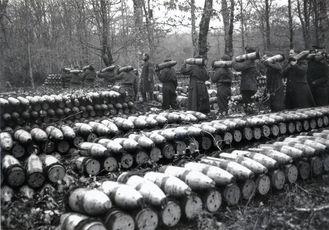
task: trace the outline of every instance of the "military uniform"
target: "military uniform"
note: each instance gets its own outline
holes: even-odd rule
[[[181,73],[185,75],[189,75],[190,77],[188,96],[188,109],[205,113],[209,113],[210,112],[210,108],[209,97],[207,89],[205,83],[209,78],[206,68],[204,66],[192,65],[186,66],[188,65],[184,64],[181,69]]]
[[[132,100],[136,100],[137,96],[138,88],[137,90],[138,84],[138,79],[136,75],[134,74],[132,70],[128,72],[122,72],[113,80],[115,80],[117,85],[119,85],[125,90],[127,99]]]
[[[313,58],[308,62],[307,77],[307,81],[309,85],[314,99],[317,106],[321,106],[328,105],[329,103],[329,69],[328,64],[325,60],[319,61],[318,61]]]
[[[177,80],[176,73],[174,69],[170,67],[168,67],[160,71],[159,75],[159,79],[162,84],[163,84],[162,88],[163,98],[162,107],[163,109],[167,109],[171,108],[176,109],[177,107],[176,99],[177,95],[176,94]]]
[[[145,61],[142,69],[140,85],[140,90],[144,101],[147,101],[148,99],[153,100],[153,96],[154,78],[154,71],[153,64],[151,64],[148,60],[146,61]]]
[[[285,101],[285,105],[286,109],[293,109],[311,107],[315,105],[313,97],[306,79],[306,65],[303,63],[299,63],[295,65],[288,64],[286,68],[283,71],[283,77],[287,79],[286,94]]]
[[[277,63],[265,63],[266,69],[266,86],[267,90],[270,95],[270,107],[272,112],[275,112],[280,111],[284,109],[284,87],[282,77],[282,67],[280,63],[276,62]]]
[[[233,62],[233,68],[238,71],[241,71],[241,79],[240,92],[242,96],[242,101],[244,105],[245,112],[248,113],[249,111],[247,104],[252,102],[252,97],[257,91],[257,76],[259,76],[259,72],[257,70],[256,66],[255,61],[251,60],[246,60],[243,62]]]
[[[215,71],[214,75],[212,77],[211,81],[217,85],[217,96],[218,112],[223,113],[227,113],[228,111],[228,103],[231,96],[231,87],[233,76],[233,75],[232,71],[228,68],[216,68]]]
[[[92,68],[86,68],[88,69],[84,70],[82,77],[83,78],[84,86],[93,87],[95,83],[96,77],[96,73],[94,69]]]
[[[82,73],[70,73],[70,87],[77,88],[82,86],[83,80],[81,74]]]

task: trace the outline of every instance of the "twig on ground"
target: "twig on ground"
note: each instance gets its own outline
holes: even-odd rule
[[[325,204],[327,205],[317,206],[319,207],[307,208],[301,208],[295,207],[296,212],[297,211],[304,212],[313,212],[311,211],[316,212],[321,211],[329,209],[329,204]]]
[[[324,196],[319,194],[313,193],[308,191],[299,185],[297,183],[296,186],[298,188],[309,195],[317,196],[319,197],[326,198]]]

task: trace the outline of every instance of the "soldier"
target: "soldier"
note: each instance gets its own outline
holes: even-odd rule
[[[63,68],[62,71],[61,75],[62,79],[62,84],[63,88],[68,88],[70,84],[71,75],[70,73],[70,69],[68,68]]]
[[[119,72],[120,72],[118,76],[114,78],[114,80],[116,83],[116,85],[118,85],[122,88],[123,88],[126,93],[126,95],[127,99],[132,100],[137,100],[138,86],[138,79],[133,70],[134,70],[133,67],[130,66],[120,67]]]
[[[224,67],[216,68],[211,80],[217,85],[217,96],[218,112],[222,114],[222,115],[226,115],[228,111],[228,103],[231,96],[231,87],[233,76],[232,70],[227,66]],[[224,56],[220,59],[223,61],[229,61],[230,57],[227,55],[222,55]]]
[[[304,60],[297,61],[294,57],[289,57],[288,63],[286,67],[283,71],[283,78],[287,79],[286,91],[285,104],[286,109],[292,109],[310,107],[314,106],[315,103],[308,84],[306,78],[306,70],[307,66]]]
[[[159,71],[156,70],[157,75],[158,73],[159,80],[162,84],[162,91],[163,97],[162,108],[165,109],[169,109],[170,107],[174,109],[177,109],[176,97],[177,97],[176,93],[177,81],[176,73],[173,67],[169,66]],[[163,62],[168,62],[172,60],[168,59]]]
[[[209,78],[207,71],[205,67],[205,64],[201,65],[188,65],[188,67],[186,63],[185,60],[181,69],[181,73],[185,75],[189,75],[190,77],[189,89],[188,94],[188,109],[205,113],[209,113],[210,112],[210,108],[209,97],[207,89],[205,83]],[[203,58],[199,56],[195,58]]]
[[[82,69],[81,71],[78,66],[74,66],[76,67],[72,70],[70,70],[70,87],[72,88],[76,88],[81,87],[81,86],[83,82],[82,75],[81,77],[82,73]]]
[[[119,65],[112,65],[104,68],[99,72],[97,74],[98,77],[104,80],[104,84],[105,83],[107,87],[108,86],[112,84],[113,84],[115,78],[118,74]]]
[[[242,96],[242,101],[244,109],[244,110],[247,114],[252,113],[252,109],[247,105],[251,103],[252,103],[252,97],[257,91],[257,76],[259,76],[259,72],[257,70],[255,60],[249,59],[246,60],[242,62],[238,62],[234,61],[233,64],[233,68],[238,71],[241,71],[241,79],[240,92]],[[246,47],[246,54],[255,52],[256,50],[255,49],[250,47]]]
[[[282,67],[279,61],[272,62],[264,60],[266,61],[262,62],[264,63],[266,74],[266,88],[267,92],[269,95],[270,108],[272,112],[275,112],[280,111],[284,109],[284,86],[282,76]],[[267,54],[264,58],[268,58]]]
[[[149,62],[149,55],[145,53],[143,55],[143,60],[144,62],[141,75],[140,86],[141,93],[143,100],[144,101],[153,100],[153,95],[154,75],[154,69],[153,64]]]
[[[96,73],[94,67],[92,65],[88,65],[83,68],[83,72],[82,77],[84,86],[93,87],[94,87],[95,82],[96,78]]]
[[[328,104],[329,96],[329,67],[326,58],[321,54],[323,53],[318,52],[318,53],[311,55],[309,60],[308,63],[307,76],[307,80],[311,90],[314,99],[317,106],[323,106]]]

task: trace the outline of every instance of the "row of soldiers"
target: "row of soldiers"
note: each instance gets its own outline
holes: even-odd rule
[[[113,85],[119,85],[126,93],[128,98],[132,100],[138,100],[138,88],[139,88],[144,101],[153,100],[153,90],[154,80],[153,75],[154,71],[153,66],[149,62],[149,55],[144,53],[143,57],[144,63],[141,75],[140,87],[138,87],[138,71],[131,66],[125,66],[121,67],[118,65],[112,65],[105,68],[100,71],[96,72],[92,65],[88,65],[84,67],[80,70],[78,66],[73,69],[65,68],[62,71],[63,87],[66,88],[92,87],[96,85],[95,84],[97,78],[103,79],[104,86]]]
[[[285,61],[284,55],[272,55],[268,53],[261,58],[258,51],[251,47],[246,47],[246,54],[238,56],[232,61],[229,56],[225,55],[220,60],[213,63],[214,74],[210,77],[206,68],[206,61],[199,56],[194,59],[187,59],[181,68],[181,73],[190,77],[188,101],[188,109],[208,113],[210,109],[209,97],[205,82],[211,78],[212,83],[217,84],[217,96],[218,112],[225,115],[228,111],[228,105],[231,94],[231,88],[233,76],[232,69],[241,72],[240,92],[242,97],[242,102],[244,110],[247,114],[253,112],[252,103],[257,90],[257,79],[261,74],[266,76],[267,81],[266,86],[266,92],[269,98],[270,108],[273,112],[280,111],[284,109],[293,109],[317,106],[329,105],[329,74],[328,57],[326,53],[318,47],[311,51],[304,51],[300,53],[290,50],[288,59]],[[171,98],[173,104],[175,100],[175,93],[165,97],[165,92],[163,92],[163,98]],[[166,77],[174,79],[174,71],[162,70],[171,73],[172,77]],[[170,91],[174,92],[174,88]]]
[[[253,97],[257,91],[257,78],[261,75],[266,75],[267,81],[266,87],[270,103],[270,107],[272,111],[279,111],[285,109],[291,109],[325,105],[329,104],[329,71],[328,62],[326,54],[317,47],[312,51],[304,51],[300,53],[290,50],[288,59],[285,60],[284,55],[274,55],[267,53],[261,58],[258,51],[251,47],[246,47],[245,54],[235,57],[233,61],[229,56],[225,55],[218,61],[213,62],[213,66],[214,74],[210,75],[206,68],[207,65],[205,57],[199,56],[185,60],[180,70],[181,74],[189,76],[188,109],[206,113],[210,112],[209,96],[205,82],[210,79],[217,87],[217,96],[218,112],[225,115],[228,111],[228,105],[231,94],[231,88],[233,76],[232,69],[241,72],[240,92],[242,96],[243,109],[247,113],[251,113],[253,108],[249,105],[253,102]],[[149,60],[149,54],[143,54],[143,60],[144,62],[140,79],[140,91],[143,101],[153,100],[154,77],[157,76],[159,80],[163,85],[162,89],[163,97],[162,109],[177,108],[176,99],[177,76],[174,67],[177,63],[169,59],[164,60],[164,63],[154,66]],[[116,84],[124,88],[128,96],[132,99],[137,100],[138,90],[138,74],[137,70],[130,66],[120,67],[116,65],[107,67],[96,73],[92,66],[90,65],[83,69],[81,78],[87,85],[91,85],[96,77],[103,78],[106,84]],[[75,78],[71,78],[72,85],[76,86]],[[72,70],[70,74],[75,74]]]

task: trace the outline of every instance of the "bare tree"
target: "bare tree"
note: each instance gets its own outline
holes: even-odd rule
[[[150,52],[149,54],[151,59],[153,59],[155,50],[154,41],[154,37],[152,21],[153,17],[153,12],[150,5],[150,0],[147,0],[147,3],[145,2],[146,0],[142,0],[142,5],[144,12],[145,20],[145,24],[147,35],[148,44]]]
[[[231,58],[233,55],[233,38],[234,18],[234,12],[235,4],[234,0],[230,0],[230,7],[228,7],[227,0],[223,0],[221,1],[222,7],[222,16],[224,24],[224,30],[225,36],[224,34],[225,46],[225,54],[229,55]]]
[[[240,18],[240,25],[241,41],[241,48],[243,52],[245,49],[245,22],[244,9],[243,0],[238,0],[240,10],[239,14]]]
[[[195,12],[196,8],[195,4],[195,0],[191,0],[190,4],[191,8],[191,33],[192,37],[193,53],[195,55],[197,55],[199,51],[198,50],[198,38],[196,28],[196,17]]]
[[[317,1],[319,12],[319,35],[319,44],[324,47],[328,49],[329,49],[329,16],[328,12],[329,4],[327,0],[319,0]]]
[[[265,28],[266,32],[266,49],[270,49],[271,45],[270,32],[270,5],[269,1],[271,0],[265,0],[265,9],[264,16],[266,24]]]
[[[310,27],[310,19],[311,15],[310,10],[310,0],[301,0],[297,0],[297,10],[298,16],[300,20],[302,28],[303,35],[304,41],[304,45],[306,49],[309,49],[311,44]],[[301,1],[302,1],[302,4],[304,5],[301,5]]]
[[[199,55],[201,55],[205,57],[207,57],[208,47],[207,39],[209,28],[210,19],[212,15],[212,10],[213,0],[205,0],[202,16],[199,26],[200,30],[199,31],[199,42],[198,40],[199,46]]]
[[[293,44],[293,35],[294,37],[293,25],[292,8],[292,0],[288,0],[288,13],[289,29],[289,45],[290,49],[292,49],[294,45]]]

